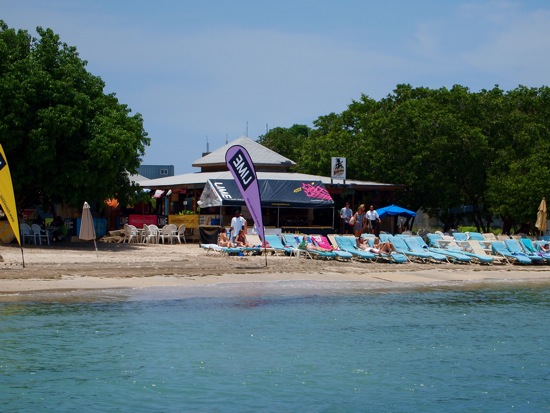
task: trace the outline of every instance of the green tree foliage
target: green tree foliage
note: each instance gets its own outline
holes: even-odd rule
[[[278,136],[287,136],[283,144],[292,148],[298,171],[327,175],[330,170],[330,158],[336,156],[347,157],[348,178],[406,185],[406,190],[399,194],[398,202],[412,209],[422,208],[448,225],[453,226],[463,206],[469,206],[470,218],[480,230],[487,230],[493,218],[498,216],[504,220],[506,232],[517,230],[522,226],[532,227],[541,198],[549,193],[550,185],[550,91],[549,87],[533,88],[521,87],[506,93],[498,87],[473,93],[463,86],[433,90],[426,88],[413,88],[409,85],[398,85],[390,95],[378,101],[363,95],[340,114],[333,113],[318,118],[306,139],[297,139],[282,128],[277,129]],[[269,147],[273,138],[270,131],[263,138]]]
[[[503,230],[508,232],[522,226],[524,231],[531,229],[536,217],[537,208],[543,196],[547,196],[550,184],[550,170],[549,166],[550,152],[550,90],[547,86],[538,89],[519,87],[507,93],[499,105],[499,113],[494,113],[491,125],[491,135],[495,156],[490,168],[487,196],[491,203],[493,212],[503,218],[505,224]]]
[[[59,36],[49,29],[37,28],[38,39],[31,37],[26,31],[10,29],[4,22],[0,20],[0,140],[6,152],[10,166],[14,188],[19,206],[56,203],[77,207],[82,205],[83,201],[100,201],[106,198],[116,197],[122,202],[129,201],[136,191],[128,178],[128,173],[136,173],[150,140],[143,128],[143,121],[140,114],[132,114],[130,108],[119,102],[114,94],[104,94],[104,81],[86,71],[86,61],[81,60],[75,48],[61,42]]]
[[[310,130],[306,125],[294,125],[290,128],[286,128],[278,127],[271,130],[258,138],[258,142],[290,160],[293,160],[300,157],[300,147],[308,138]]]

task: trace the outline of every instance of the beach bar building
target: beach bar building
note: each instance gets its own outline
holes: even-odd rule
[[[264,224],[267,228],[288,232],[321,233],[333,232],[339,226],[338,213],[346,200],[355,206],[366,199],[378,205],[393,203],[395,191],[402,189],[401,185],[351,180],[335,182],[329,177],[291,172],[290,167],[297,166],[295,162],[246,137],[242,136],[212,152],[205,154],[191,165],[200,168],[200,172],[172,176],[155,179],[140,180],[139,184],[157,198],[155,217],[150,219],[157,219],[159,224],[170,223],[185,223],[192,235],[198,235],[201,229],[228,227],[235,210],[239,209],[248,220],[249,228],[253,228],[253,223],[231,174],[228,170],[225,161],[225,154],[228,148],[234,145],[241,145],[247,149],[256,168],[262,200],[262,212]]]

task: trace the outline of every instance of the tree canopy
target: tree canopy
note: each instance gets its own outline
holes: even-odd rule
[[[136,173],[150,140],[143,127],[143,119],[139,113],[133,114],[128,106],[120,103],[114,94],[104,94],[104,81],[86,71],[87,62],[80,59],[76,48],[61,42],[59,37],[50,29],[37,28],[38,38],[31,37],[27,31],[10,29],[5,22],[0,20],[0,139],[9,162],[17,202],[20,207],[61,203],[75,207],[81,206],[84,200],[95,201],[115,197],[124,202],[129,200],[137,190],[129,180],[128,174]]]
[[[533,88],[519,87],[506,93],[498,87],[474,93],[465,87],[457,85],[450,89],[413,88],[409,85],[398,85],[392,93],[378,101],[363,95],[340,114],[333,113],[318,118],[308,133],[295,134],[296,125],[286,131],[282,128],[267,132],[259,141],[272,149],[285,144],[293,148],[288,157],[298,163],[296,170],[307,173],[327,175],[330,171],[330,158],[336,156],[347,158],[347,178],[404,184],[408,189],[399,194],[399,202],[412,209],[422,209],[449,225],[454,225],[457,217],[456,211],[467,205],[471,219],[481,230],[487,230],[494,217],[500,217],[504,223],[504,231],[534,224],[540,199],[548,194],[550,187],[550,170],[548,163],[550,152],[550,91],[549,87]]]

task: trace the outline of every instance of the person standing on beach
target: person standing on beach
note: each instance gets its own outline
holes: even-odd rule
[[[236,210],[234,216],[231,221],[231,241],[234,243],[240,231],[244,228],[246,234],[247,228],[247,223],[243,216],[242,218],[241,212],[240,210]]]
[[[380,226],[381,220],[377,212],[374,208],[373,205],[370,205],[369,209],[370,210],[366,212],[366,216],[368,220],[370,228],[372,234],[375,234],[377,238],[378,237],[380,233]]]
[[[340,210],[340,233],[343,234],[349,234],[351,230],[350,224],[350,220],[353,214],[353,212],[350,207],[350,203],[346,202],[344,207]]]
[[[365,207],[362,203],[358,208],[356,213],[352,216],[350,220],[350,224],[353,225],[353,229],[357,244],[359,247],[359,239],[366,228]]]

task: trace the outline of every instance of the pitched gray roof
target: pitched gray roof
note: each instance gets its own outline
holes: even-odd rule
[[[216,150],[196,160],[192,165],[194,167],[201,167],[215,165],[225,165],[225,154],[230,147],[234,145],[241,145],[246,149],[255,165],[283,165],[288,167],[297,165],[295,162],[283,156],[244,136],[241,136]]]
[[[234,179],[229,171],[219,171],[217,172],[207,172],[191,173],[142,181],[139,182],[140,186],[147,188],[152,188],[169,187],[185,185],[195,185],[193,184],[204,185],[210,179],[214,180],[219,179]],[[309,181],[320,181],[329,186],[333,183],[330,177],[298,173],[264,172],[257,172],[258,179],[292,180]],[[366,181],[352,180],[346,180],[346,184],[351,186],[386,187],[394,187],[394,184],[390,184]],[[342,182],[340,180],[334,183],[337,184]]]

